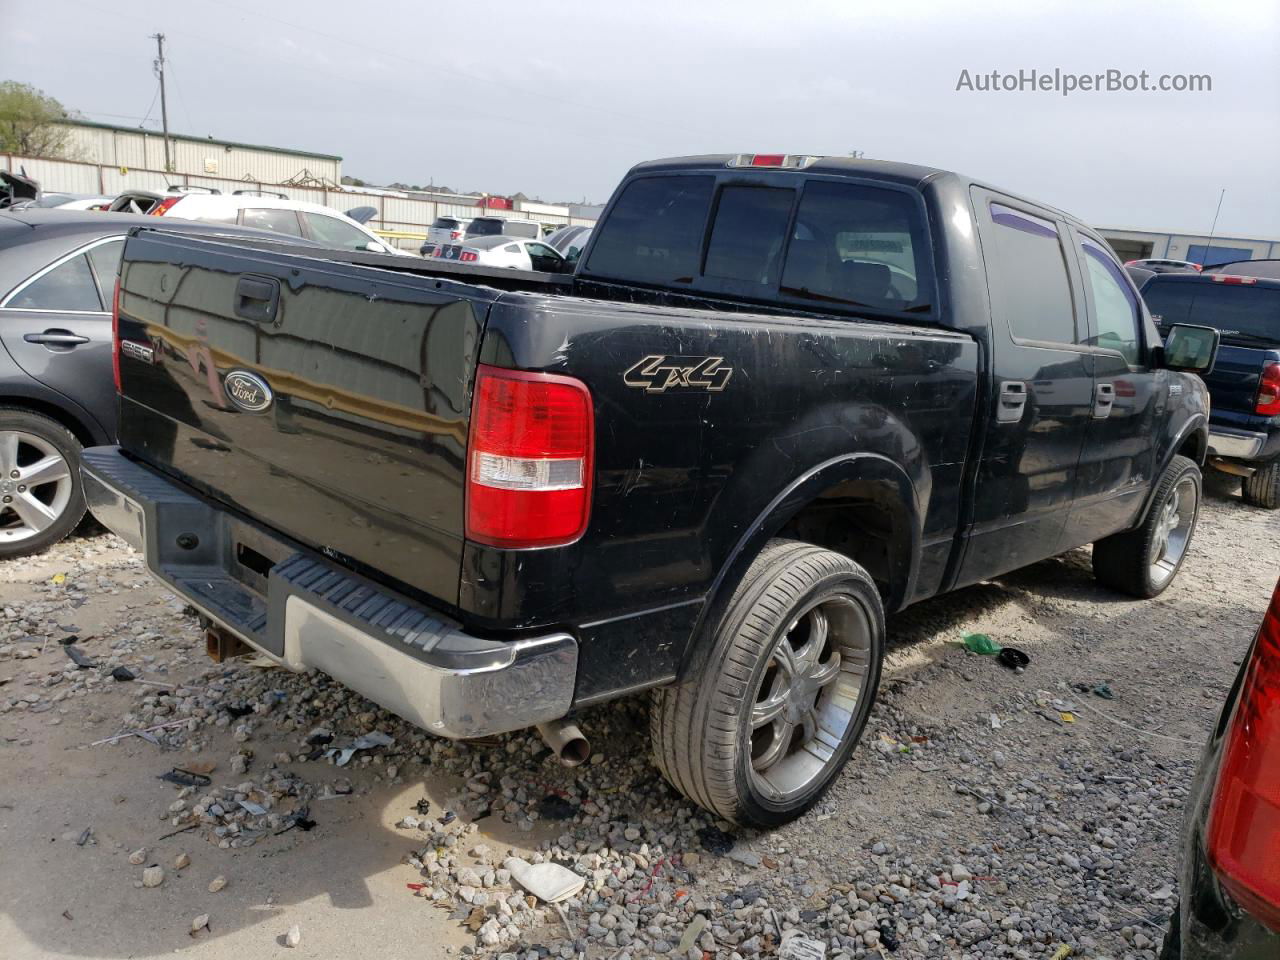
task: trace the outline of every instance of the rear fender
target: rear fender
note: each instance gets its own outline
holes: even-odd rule
[[[910,477],[900,465],[880,454],[863,452],[841,455],[818,464],[794,480],[768,504],[745,529],[715,577],[684,658],[685,667],[715,627],[755,557],[770,539],[778,535],[806,508],[822,500],[855,497],[882,507],[891,532],[888,584],[884,600],[887,611],[901,607],[912,591],[918,569],[921,538],[921,514],[918,496]]]

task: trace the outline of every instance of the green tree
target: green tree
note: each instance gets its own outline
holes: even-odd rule
[[[0,85],[0,152],[40,157],[62,157],[67,154],[69,143],[69,130],[57,124],[70,118],[70,114],[59,101],[28,84],[12,81],[2,81]]]

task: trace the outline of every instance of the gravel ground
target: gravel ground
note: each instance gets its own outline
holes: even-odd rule
[[[838,783],[811,814],[772,834],[735,830],[684,802],[658,775],[648,759],[646,699],[635,698],[588,711],[580,720],[597,753],[585,767],[566,770],[532,734],[461,744],[436,741],[318,675],[301,676],[243,661],[214,666],[204,658],[199,628],[180,603],[145,576],[138,556],[108,534],[74,538],[41,557],[0,568],[0,936],[16,957],[153,955],[181,948],[199,955],[368,952],[381,956],[453,955],[729,958],[799,956],[820,944],[830,957],[1060,957],[1155,958],[1176,899],[1176,835],[1196,757],[1269,597],[1280,562],[1280,515],[1253,510],[1219,489],[1206,503],[1189,559],[1173,588],[1156,601],[1132,602],[1093,584],[1087,549],[918,606],[890,620],[892,647],[878,703],[861,745]],[[555,910],[525,893],[502,866],[507,855],[562,864],[585,878],[584,890]],[[1032,664],[1017,674],[958,645],[972,631],[1026,651]],[[177,767],[176,783],[156,778]]]

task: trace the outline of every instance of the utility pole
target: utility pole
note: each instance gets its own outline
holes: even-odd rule
[[[162,32],[150,36],[157,41],[158,55],[154,65],[159,78],[163,133],[164,138],[165,172],[173,172],[173,167],[171,157],[171,149],[167,116],[167,108],[164,67],[165,62],[163,48],[165,36]]]

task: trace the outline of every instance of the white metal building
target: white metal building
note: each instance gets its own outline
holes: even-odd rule
[[[308,185],[337,187],[341,180],[341,156],[170,133],[171,173],[204,176],[273,184],[307,181]],[[151,130],[76,120],[64,124],[70,133],[69,156],[81,161],[119,168],[165,171],[164,135]]]
[[[1099,232],[1123,260],[1152,258],[1190,261],[1207,265],[1249,259],[1280,259],[1280,240],[1215,235],[1211,238],[1204,234],[1099,228]]]

